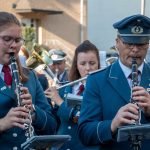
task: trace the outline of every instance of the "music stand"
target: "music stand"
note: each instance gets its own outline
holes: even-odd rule
[[[119,128],[118,129],[117,142],[127,141],[131,141],[131,144],[134,150],[140,150],[141,148],[141,141],[145,139],[150,139],[150,124],[144,124],[140,125],[131,125],[123,126]]]
[[[72,93],[68,93],[66,97],[66,103],[67,107],[71,107],[80,106],[83,98],[83,96],[71,94]]]
[[[22,144],[21,143],[21,148],[24,150],[43,150],[47,148],[59,148],[66,142],[70,140],[71,140],[71,136],[67,135],[43,135],[39,136],[34,136],[32,137],[28,140]]]

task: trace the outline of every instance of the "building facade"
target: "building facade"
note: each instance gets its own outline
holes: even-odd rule
[[[86,39],[87,34],[86,31],[86,11],[87,7],[86,1],[82,0],[6,0],[0,0],[0,11],[7,11],[13,13],[19,18],[23,25],[24,26],[29,26],[35,28],[35,32],[36,36],[35,42],[45,45],[50,49],[57,48],[59,48],[67,52],[69,58],[71,58],[73,55],[75,47],[83,40]]]
[[[112,25],[119,20],[122,19],[127,16],[137,14],[143,14],[148,16],[149,18],[150,16],[150,8],[149,10],[150,5],[150,1],[148,0],[88,0],[88,12],[87,14],[88,18],[87,27],[88,39],[89,39],[102,51],[107,51],[114,47],[115,43],[116,31],[113,27]]]

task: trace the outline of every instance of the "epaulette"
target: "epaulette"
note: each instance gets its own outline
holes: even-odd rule
[[[103,68],[90,72],[89,75],[93,74],[106,70],[107,67],[106,67],[104,68]]]

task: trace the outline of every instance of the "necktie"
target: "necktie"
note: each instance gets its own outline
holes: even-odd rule
[[[130,76],[129,74],[128,79],[131,81],[128,81],[131,88],[131,86],[136,86],[137,83],[138,85],[141,79],[140,78],[141,72],[138,70],[137,74],[134,74],[130,73]],[[132,80],[132,78],[133,78],[133,79]]]
[[[9,86],[11,86],[12,82],[12,78],[10,69],[8,65],[4,65],[2,70],[4,73],[4,79],[5,83]]]
[[[127,77],[130,79],[132,79],[132,73],[129,73],[131,74]],[[141,73],[138,69],[137,75],[139,76]]]
[[[79,91],[78,91],[77,95],[80,95],[84,90],[84,85],[82,83],[79,87]]]

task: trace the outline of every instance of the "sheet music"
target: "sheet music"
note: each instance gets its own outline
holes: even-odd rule
[[[67,106],[69,107],[73,107],[77,105],[81,105],[82,99],[83,101],[83,96],[71,94],[72,93],[68,93],[66,97]]]

